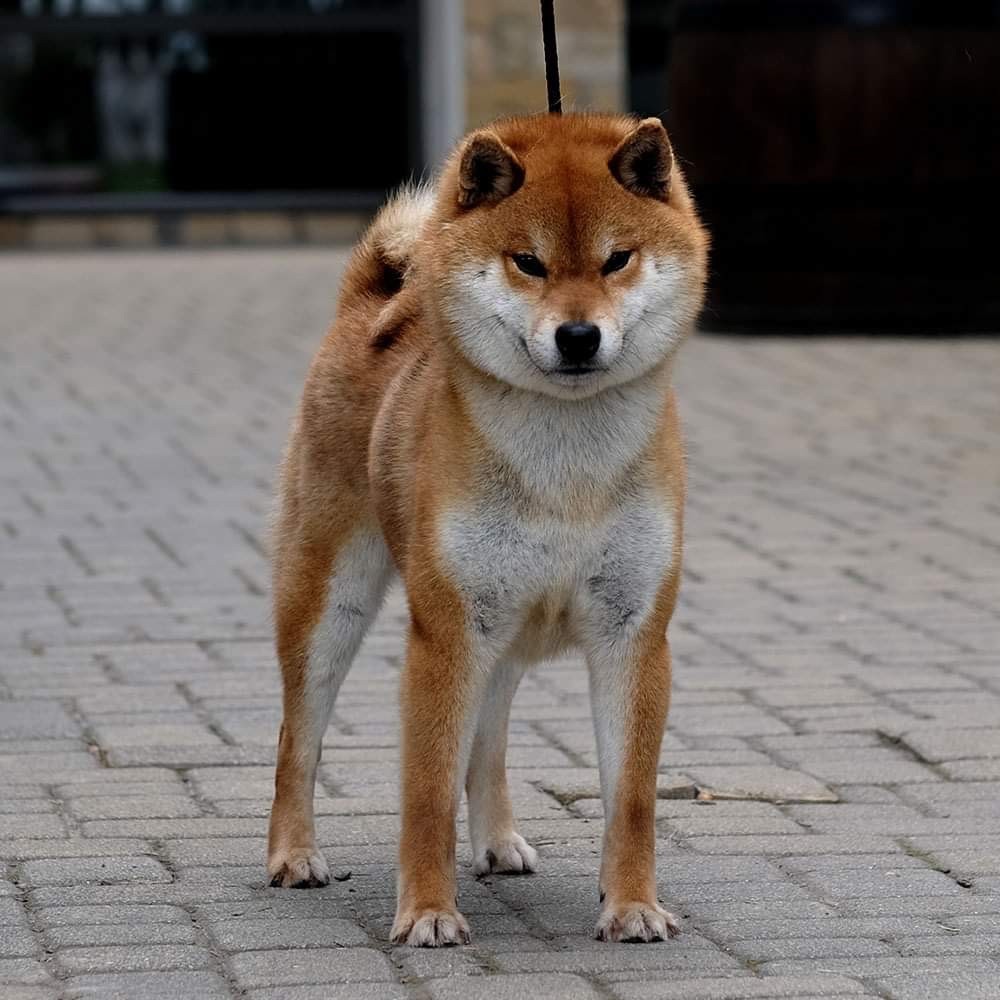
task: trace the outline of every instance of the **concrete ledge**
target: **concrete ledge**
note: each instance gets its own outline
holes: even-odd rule
[[[111,247],[195,246],[199,247],[234,246],[341,245],[355,240],[369,222],[370,214],[363,211],[238,211],[234,212],[214,212],[103,214],[45,214],[26,216],[0,216],[0,250],[57,250]]]

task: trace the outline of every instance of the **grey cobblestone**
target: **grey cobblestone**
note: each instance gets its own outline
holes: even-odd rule
[[[245,951],[234,956],[231,962],[237,982],[244,987],[326,983],[389,982],[393,980],[392,969],[385,956],[372,949],[362,948],[317,948],[308,950],[288,949],[280,951]]]
[[[189,918],[186,912],[179,907],[164,905],[127,905],[119,904],[102,906],[72,905],[65,906],[57,905],[35,909],[35,918],[40,926],[50,928],[76,926],[90,927],[108,924],[124,923],[130,926],[149,923],[186,923]],[[41,895],[36,892],[35,899]]]
[[[242,916],[237,919],[212,923],[210,927],[213,938],[224,948],[231,951],[271,948],[337,947],[365,945],[369,942],[366,935],[353,921],[329,916],[311,919],[247,919]]]
[[[24,957],[33,956],[39,949],[39,943],[28,927],[9,924],[0,923],[0,953],[7,958]]]
[[[140,946],[130,944],[89,947],[64,947],[59,950],[58,961],[63,968],[72,973],[115,971],[192,970],[208,968],[212,964],[210,956],[204,949],[182,944],[144,944]]]
[[[31,958],[2,958],[0,962],[0,983],[6,991],[7,985],[31,985],[44,984],[50,980],[50,975],[41,963]]]
[[[86,925],[73,925],[50,928],[45,934],[46,946],[57,950],[68,948],[98,948],[106,946],[141,945],[194,944],[196,936],[193,926],[185,923],[150,923],[141,922],[136,924],[106,923]]]
[[[157,971],[151,972],[93,974],[77,976],[68,981],[64,994],[67,1000],[191,1000],[196,997],[200,1000],[222,1000],[230,995],[226,982],[214,972],[193,972]]]
[[[898,976],[878,978],[875,982],[875,987],[884,990],[895,1000],[936,1000],[940,996],[960,997],[964,1000],[995,1000],[1000,993],[997,987],[997,980],[995,975],[956,971],[945,975],[923,976]]]
[[[737,980],[703,978],[666,982],[643,983],[617,987],[616,994],[623,1000],[741,1000],[753,998],[795,998],[799,1000],[808,995],[828,997],[864,995],[864,990],[860,983],[841,976],[831,975],[799,976],[771,976],[761,979],[741,978]]]
[[[333,984],[286,986],[276,989],[262,989],[250,990],[243,994],[249,1000],[404,1000],[412,995],[404,986],[393,986],[386,983],[371,984],[359,983],[352,983],[346,986]]]
[[[659,779],[657,868],[663,897],[681,916],[685,934],[661,947],[631,948],[591,942],[603,821],[585,674],[571,657],[528,676],[515,703],[509,753],[514,807],[542,856],[535,879],[471,878],[464,822],[460,825],[460,896],[474,933],[473,947],[433,954],[389,947],[398,823],[396,696],[406,609],[397,589],[367,641],[327,734],[317,805],[320,839],[334,869],[351,869],[352,879],[309,894],[268,889],[262,867],[281,688],[271,646],[265,537],[274,472],[307,364],[333,308],[340,251],[302,251],[0,257],[0,902],[0,996],[7,1000],[251,998],[255,1000],[590,1000],[887,997],[897,1000],[1000,997],[1000,682],[995,651],[1000,647],[1000,346],[992,340],[701,337],[685,347],[678,374],[690,459],[686,576],[672,638],[676,688]]]
[[[14,983],[4,983],[4,1000],[58,1000],[60,993],[56,987],[18,985]]]
[[[536,1000],[599,1000],[600,996],[594,986],[579,976],[568,974],[560,975],[502,976],[483,977],[473,980],[447,980],[432,982],[429,987],[429,993],[432,1000],[518,1000],[529,995]]]
[[[37,886],[71,884],[79,882],[97,882],[102,884],[164,882],[170,882],[170,874],[156,859],[145,857],[97,857],[91,858],[66,858],[30,861],[21,866],[21,879],[26,886]]]

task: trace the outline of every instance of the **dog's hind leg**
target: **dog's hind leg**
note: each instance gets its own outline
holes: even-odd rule
[[[521,662],[499,662],[491,675],[480,711],[478,725],[471,752],[466,779],[469,816],[469,829],[475,874],[480,875],[490,872],[507,873],[531,873],[537,868],[537,853],[517,832],[509,792],[506,771],[506,755],[510,707],[525,668]]]
[[[329,870],[316,845],[313,804],[314,788],[323,737],[331,716],[338,690],[382,601],[391,571],[391,559],[378,526],[366,520],[335,530],[327,524],[310,531],[311,526],[299,524],[293,536],[282,538],[275,577],[275,610],[278,653],[283,675],[283,719],[279,739],[274,798],[269,831],[268,866],[272,886],[307,888],[329,883]]]

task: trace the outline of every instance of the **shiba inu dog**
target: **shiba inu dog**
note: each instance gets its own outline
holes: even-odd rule
[[[598,938],[650,942],[676,933],[678,924],[656,899],[654,818],[657,766],[671,689],[667,628],[678,592],[685,471],[671,380],[672,359],[703,304],[707,242],[660,120],[576,114],[514,118],[474,132],[461,143],[432,188],[406,191],[385,207],[360,242],[346,270],[336,321],[312,364],[283,468],[274,562],[276,634],[285,692],[267,862],[274,886],[311,887],[330,880],[314,835],[313,794],[322,738],[341,684],[394,572],[405,582],[411,621],[401,685],[402,826],[394,941],[432,947],[470,941],[469,928],[456,905],[456,809],[465,787],[475,872],[531,872],[539,859],[517,830],[504,773],[510,703],[526,666],[573,646],[583,651],[589,672],[605,819]]]

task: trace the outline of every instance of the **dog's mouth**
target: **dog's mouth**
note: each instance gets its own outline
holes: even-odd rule
[[[518,337],[518,342],[525,357],[535,370],[551,382],[567,387],[576,386],[584,386],[592,382],[595,377],[608,371],[607,367],[600,365],[560,365],[556,368],[543,368],[532,356],[528,348],[528,343],[524,337]]]
[[[540,365],[531,354],[524,336],[518,338],[520,346],[525,356],[531,364],[540,374],[558,381],[564,381],[571,382],[584,380],[587,376],[596,375],[607,371],[607,367],[591,364],[563,365],[553,368],[546,368]]]

